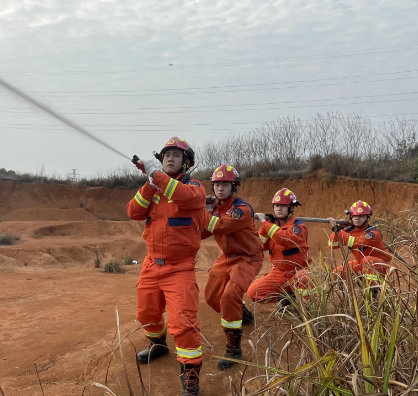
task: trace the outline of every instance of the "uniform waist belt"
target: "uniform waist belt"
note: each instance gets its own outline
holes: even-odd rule
[[[257,258],[262,256],[262,255],[261,251],[260,253],[256,253],[255,255],[251,255],[251,256],[247,254],[243,253],[224,254],[225,257],[231,259],[232,259],[236,258],[240,256],[245,257],[249,257],[250,259]]]
[[[165,265],[170,265],[177,264],[189,259],[194,259],[194,256],[187,256],[183,258],[169,259],[171,258],[165,259],[158,258],[154,257],[151,257],[155,264],[164,266]]]

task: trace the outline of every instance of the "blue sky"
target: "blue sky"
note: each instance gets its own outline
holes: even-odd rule
[[[377,124],[401,114],[416,118],[418,111],[418,30],[416,21],[418,2],[410,0],[384,1],[367,0],[347,1],[252,0],[230,1],[199,0],[187,1],[110,0],[106,1],[3,0],[0,9],[0,77],[84,127],[90,132],[130,158],[133,154],[149,159],[153,150],[159,150],[171,136],[179,135],[197,148],[209,140],[220,141],[230,133],[245,133],[280,117],[294,116],[304,119],[329,112],[354,113],[369,116]],[[75,169],[82,176],[94,175],[130,165],[127,160],[15,97],[0,87],[0,168],[64,175]]]

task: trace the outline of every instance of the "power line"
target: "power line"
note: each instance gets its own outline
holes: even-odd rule
[[[305,85],[285,87],[258,88],[254,89],[229,90],[221,91],[186,92],[170,93],[160,93],[138,94],[99,94],[101,95],[93,94],[73,95],[51,94],[39,94],[39,96],[50,96],[55,98],[62,97],[130,97],[153,96],[164,96],[185,95],[208,94],[231,93],[262,91],[281,90],[290,89],[323,87],[341,85],[347,85],[368,83],[381,82],[415,79],[418,78],[418,76],[411,76],[409,77],[401,77],[389,79],[383,79],[360,81],[347,82],[343,82],[327,84]]]
[[[410,45],[363,50],[358,50],[339,53],[321,54],[284,58],[265,60],[257,60],[238,62],[219,63],[209,64],[199,64],[180,66],[148,67],[133,69],[96,70],[92,71],[71,70],[58,72],[46,71],[28,71],[24,72],[6,71],[2,74],[37,74],[58,75],[81,74],[100,74],[123,73],[136,73],[146,71],[174,71],[192,69],[194,69],[228,67],[241,66],[256,65],[268,63],[275,63],[292,62],[300,60],[315,59],[320,59],[336,57],[356,56],[363,55],[385,53],[390,52],[409,51],[418,49],[415,43]]]
[[[192,90],[211,89],[219,89],[232,88],[247,87],[264,86],[299,83],[314,82],[335,80],[342,79],[358,78],[369,77],[398,74],[418,72],[418,69],[390,72],[359,75],[336,77],[314,79],[298,80],[265,83],[233,85],[219,86],[197,87],[175,88],[154,89],[118,90],[70,91],[61,91],[57,92],[47,91],[34,91],[33,94],[46,94],[50,95],[61,94],[75,94],[108,93],[124,93],[147,92],[156,92]],[[376,80],[379,81],[386,81],[384,80]],[[391,82],[391,79],[387,80]]]
[[[111,130],[106,129],[100,130],[93,130],[96,132],[113,132],[118,131],[122,132],[129,131],[137,131],[137,129],[127,130],[120,129],[121,128],[129,127],[185,127],[189,126],[194,127],[223,125],[232,125],[267,124],[275,121],[253,121],[251,122],[233,122],[211,123],[202,123],[180,124],[131,124],[119,125],[97,124],[85,124],[84,127],[118,127],[119,129]],[[0,125],[6,125],[8,129],[32,129],[35,127],[49,127],[53,128],[47,130],[57,130],[53,127],[63,127],[63,131],[65,128],[63,125],[55,124],[44,125],[40,124],[20,123],[0,123]],[[367,121],[368,118],[387,117],[391,117],[400,116],[404,117],[414,115],[418,115],[418,111],[417,113],[397,113],[391,114],[369,115],[359,116],[362,121]],[[289,119],[304,122],[311,122],[315,118],[309,119],[302,119],[294,117],[284,117],[284,119]],[[418,122],[418,119],[405,120],[411,122]],[[372,123],[385,123],[389,121],[376,121]],[[182,130],[166,129],[165,131],[184,131]],[[31,128],[21,128],[20,126],[31,126]],[[225,130],[222,128],[218,130]],[[19,124],[19,127],[15,126]],[[224,128],[229,130],[230,128]]]
[[[289,106],[283,107],[268,107],[243,109],[246,111],[276,110],[280,109],[297,108],[312,107],[335,106],[367,104],[368,104],[417,100],[418,98],[405,98],[403,99],[397,99],[377,101],[343,103],[316,104],[314,105]],[[146,114],[173,114],[196,113],[230,112],[237,111],[241,111],[242,109],[218,109],[216,110],[192,110],[170,111],[153,111],[151,112],[147,111]],[[104,113],[90,112],[64,111],[62,112],[66,114],[89,115],[119,115],[138,114],[142,114],[145,112],[110,112],[103,108]],[[271,103],[272,105],[284,103],[282,104],[304,103],[333,100],[341,100],[371,97],[397,95],[395,94],[385,94],[383,95],[376,95],[353,97],[314,100],[302,101],[294,101]],[[27,111],[23,112],[19,111],[10,112],[10,108],[4,111],[0,109],[0,113],[19,114],[30,114],[33,112]],[[231,107],[236,105],[227,105]],[[206,108],[211,106],[202,106]],[[418,92],[410,92],[413,93],[418,93]]]
[[[369,95],[365,95],[346,97],[315,99],[292,101],[272,102],[250,103],[233,104],[213,105],[185,106],[156,107],[135,107],[128,110],[155,110],[178,109],[212,108],[235,107],[268,105],[287,104],[317,102],[333,100],[340,100],[355,99],[366,98],[379,97],[392,96],[414,94],[418,94],[418,91],[410,91],[412,92],[393,93],[383,94]],[[64,111],[103,111],[107,112],[111,109],[101,108],[57,108],[57,110]],[[28,108],[22,107],[12,107],[3,109],[7,110],[25,110]],[[76,113],[79,114],[85,114],[83,113]]]

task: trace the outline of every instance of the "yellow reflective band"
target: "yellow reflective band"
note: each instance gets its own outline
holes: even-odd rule
[[[219,221],[219,217],[215,216],[212,216],[210,222],[209,222],[207,230],[212,233],[213,233],[214,230],[216,226],[218,221]]]
[[[181,357],[184,358],[189,358],[191,359],[200,357],[202,354],[201,346],[200,346],[196,349],[184,349],[176,347],[177,354]]]
[[[378,276],[373,274],[365,274],[364,276],[366,277],[364,278],[370,281],[378,281]]]
[[[166,333],[167,329],[165,325],[164,325],[163,329],[160,332],[156,333],[152,333],[145,330],[145,334],[147,337],[154,338],[158,338],[162,336],[162,335]]]
[[[363,202],[363,206],[366,207],[369,205],[365,202]]]
[[[268,241],[268,237],[265,237],[260,234],[259,235],[259,236],[263,243],[266,243]]]
[[[302,289],[298,288],[295,290],[297,290],[299,294],[303,295],[307,295],[309,293],[309,289]]]
[[[357,205],[356,201],[352,206],[354,207],[358,206]]]
[[[160,200],[160,196],[156,195],[155,194],[152,201],[157,204],[159,204]]]
[[[338,246],[338,241],[336,242],[332,242],[330,239],[328,242],[328,246],[333,247],[334,246]]]
[[[227,169],[227,171],[231,171],[232,170],[232,166],[228,166]]]
[[[135,198],[136,202],[141,206],[147,209],[149,207],[150,203],[148,200],[144,199],[138,191],[134,198]]]
[[[168,183],[163,195],[167,197],[170,200],[177,186],[178,182],[177,180],[171,179],[170,179],[169,183]]]
[[[347,245],[348,247],[352,247],[353,246],[355,241],[355,237],[351,236],[350,236],[348,240]]]
[[[279,227],[276,225],[271,225],[273,226],[269,229],[268,234],[268,235],[271,239],[274,234],[280,227]]]
[[[221,319],[221,325],[226,328],[235,329],[240,329],[242,326],[242,320],[237,321],[229,322],[222,318]]]
[[[286,196],[290,194],[291,192],[291,190],[285,190],[287,191],[283,194]]]

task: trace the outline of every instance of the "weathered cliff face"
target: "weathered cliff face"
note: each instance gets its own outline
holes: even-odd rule
[[[298,208],[297,215],[313,217],[344,217],[344,209],[348,209],[352,203],[360,199],[369,203],[373,209],[376,216],[385,212],[396,213],[412,208],[418,203],[418,184],[399,183],[382,181],[351,179],[342,176],[331,180],[326,173],[320,171],[313,175],[300,178],[279,178],[249,179],[244,181],[237,194],[252,205],[255,211],[271,212],[271,200],[275,192],[281,188],[286,187],[293,191],[303,206]],[[53,215],[50,209],[67,209],[76,208],[80,209],[73,220],[90,220],[89,213],[98,218],[103,217],[126,220],[126,204],[135,194],[135,189],[112,189],[91,187],[29,183],[19,183],[7,181],[0,181],[0,217],[4,220],[69,220],[61,217],[65,211],[57,211]],[[212,194],[210,181],[204,181],[207,194]],[[35,208],[39,209],[36,213],[28,211]]]

